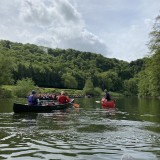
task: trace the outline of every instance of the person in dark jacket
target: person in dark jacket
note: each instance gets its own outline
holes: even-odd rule
[[[32,94],[30,96],[29,94],[28,101],[28,105],[37,105],[38,103],[38,99],[36,93],[36,91],[34,90],[32,90]]]
[[[108,91],[106,89],[104,90],[105,94],[105,100],[106,98],[108,102],[109,101],[111,100],[111,97]]]

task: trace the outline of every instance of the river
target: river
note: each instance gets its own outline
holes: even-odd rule
[[[112,159],[117,160],[126,159],[149,160],[156,160],[160,159],[160,100],[152,99],[124,98],[116,98],[116,109],[101,109],[100,104],[95,102],[100,99],[87,98],[85,99],[75,99],[75,103],[80,103],[80,109],[70,109],[66,111],[58,111],[51,113],[42,113],[14,114],[12,110],[14,99],[0,99],[0,159],[19,160],[35,160],[44,159],[51,160],[55,159],[70,160],[110,160]],[[17,100],[21,102],[25,100]]]

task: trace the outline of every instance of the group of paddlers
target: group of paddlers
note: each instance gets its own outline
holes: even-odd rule
[[[56,101],[60,104],[62,104],[67,103],[71,101],[69,97],[65,95],[65,92],[63,91],[61,91],[60,95],[52,94],[43,94],[41,93],[37,94],[35,90],[32,90],[32,92],[28,97],[28,104],[31,105],[36,105],[40,104],[40,101],[47,100],[51,100]],[[111,101],[111,97],[108,91],[105,88],[104,93],[105,91],[105,96],[106,97],[102,98],[101,102],[103,103],[104,99],[106,101]]]
[[[28,96],[28,104],[31,105],[38,105],[40,104],[40,100],[54,100],[58,102],[59,104],[63,104],[67,103],[71,101],[69,97],[65,95],[65,92],[63,91],[61,91],[60,95],[57,95],[53,94],[55,95],[43,94],[37,94],[35,90],[32,90],[31,94]],[[54,102],[53,103],[54,105]]]
[[[57,100],[57,96],[59,95],[55,94],[50,94],[46,93],[48,94],[44,93],[39,93],[38,95],[37,93],[37,98],[40,100]]]
[[[43,93],[39,92],[41,93],[37,94],[37,98],[40,100],[57,100],[57,97],[58,95],[54,93]],[[79,98],[86,97],[84,95],[80,94],[74,95],[76,94],[71,94],[73,95],[68,95],[68,97],[73,98]]]

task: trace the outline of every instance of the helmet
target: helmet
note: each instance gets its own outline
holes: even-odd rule
[[[34,90],[32,90],[32,94],[36,94],[36,91]]]

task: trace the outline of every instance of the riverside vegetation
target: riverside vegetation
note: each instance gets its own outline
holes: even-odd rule
[[[53,91],[60,92],[55,88],[64,89],[65,87],[69,94],[80,94],[96,96],[102,94],[105,88],[112,92],[121,93],[128,96],[133,95],[159,97],[160,95],[160,68],[159,64],[160,58],[160,16],[156,17],[152,32],[150,34],[151,37],[148,46],[150,50],[150,56],[139,59],[129,62],[124,61],[113,58],[107,58],[99,54],[87,52],[83,52],[71,49],[61,49],[57,48],[55,49],[29,44],[25,44],[13,42],[6,40],[0,40],[0,97],[10,97],[15,96],[22,97],[34,88],[41,91],[42,87],[49,88]]]

